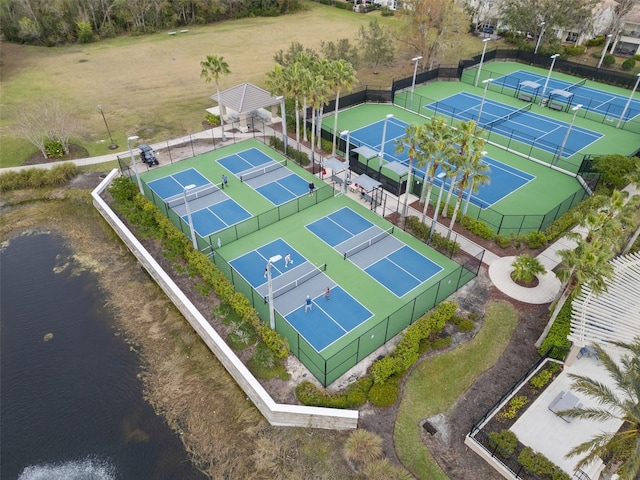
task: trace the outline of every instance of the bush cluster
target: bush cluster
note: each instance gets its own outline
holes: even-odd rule
[[[594,38],[586,41],[586,46],[589,47],[595,46],[599,46],[604,44],[605,39],[604,35],[599,35]]]
[[[564,356],[571,346],[571,342],[567,338],[570,333],[571,311],[571,301],[567,301],[563,306],[543,343],[538,351],[543,356],[549,349],[554,348],[551,357],[559,360],[563,360]]]
[[[501,452],[507,455],[512,455],[515,451],[518,446],[518,439],[515,433],[508,429],[504,429],[498,432],[489,432],[490,442],[490,447],[493,449],[497,447]]]
[[[429,241],[430,228],[431,227],[421,222],[419,218],[415,216],[409,216],[406,220],[406,228],[415,236],[425,242]],[[460,251],[460,246],[457,242],[449,240],[445,237],[435,231],[431,238],[431,245],[435,248],[456,254]]]
[[[621,64],[621,66],[622,70],[626,71],[630,71],[634,69],[636,65],[636,61],[634,58],[630,58],[626,60]]]
[[[518,457],[519,462],[530,472],[544,479],[557,480],[570,480],[570,476],[561,469],[542,454],[535,452],[529,447],[525,447]]]
[[[74,163],[66,162],[49,169],[34,168],[30,168],[17,171],[9,171],[0,175],[0,192],[5,192],[23,189],[32,188],[52,187],[62,185],[78,174],[78,168]]]
[[[307,153],[303,151],[298,151],[289,147],[287,150],[287,157],[292,159],[299,165],[304,167],[308,166],[310,162],[309,157]],[[269,145],[273,148],[282,153],[284,153],[284,141],[277,137],[273,136],[269,140]]]
[[[603,59],[603,65],[608,66],[614,65],[616,61],[616,57],[610,54],[606,54]]]
[[[339,392],[334,393],[319,387],[308,381],[301,382],[296,388],[296,395],[299,401],[305,405],[344,409],[360,407],[366,403],[374,380],[370,377],[363,377]]]
[[[586,51],[586,47],[582,45],[577,45],[579,46],[568,46],[564,47],[564,53],[569,56],[577,56],[581,55]]]
[[[383,383],[375,383],[373,384],[369,393],[369,400],[372,405],[380,407],[386,407],[392,405],[397,400],[399,392],[399,385],[403,375],[394,375],[388,379]]]
[[[205,122],[209,125],[213,127],[217,127],[221,125],[221,120],[219,115],[216,115],[209,113],[205,116]]]
[[[231,308],[242,322],[250,326],[277,358],[286,358],[289,354],[288,341],[259,319],[255,310],[245,296],[236,291],[230,280],[201,252],[193,249],[190,241],[182,232],[178,230],[168,218],[147,198],[138,194],[136,186],[126,178],[121,177],[113,181],[110,191],[115,201],[114,206],[134,224],[138,226],[146,233],[153,236],[162,242],[164,251],[175,258],[183,258],[187,265],[186,270],[192,275],[198,275],[203,283],[211,287],[219,299]]]
[[[441,332],[447,322],[455,313],[457,309],[457,305],[452,302],[443,302],[434,309],[408,327],[399,343],[396,346],[391,354],[373,363],[371,371],[375,384],[384,383],[394,375],[401,375],[418,360],[421,341]]]
[[[453,315],[449,321],[456,326],[459,332],[470,332],[475,329],[475,325],[473,321],[467,318],[461,317],[457,315]]]
[[[545,386],[553,377],[553,372],[548,369],[544,369],[531,379],[530,382],[531,387],[537,390]]]
[[[479,220],[473,218],[467,215],[463,215],[460,222],[461,226],[467,229],[471,232],[479,236],[484,239],[489,241],[493,240],[496,234],[486,223]]]
[[[525,395],[513,397],[508,403],[504,411],[500,413],[501,417],[507,419],[514,419],[517,415],[522,407],[523,407],[528,403],[528,399]]]

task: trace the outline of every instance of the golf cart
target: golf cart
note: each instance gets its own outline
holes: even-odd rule
[[[140,144],[138,147],[140,151],[140,157],[141,161],[148,165],[148,166],[159,165],[159,162],[155,156],[153,149],[149,145],[145,144]]]

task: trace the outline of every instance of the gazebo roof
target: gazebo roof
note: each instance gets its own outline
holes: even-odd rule
[[[244,83],[220,92],[220,99],[217,93],[211,96],[211,99],[218,103],[218,105],[222,105],[240,114],[247,114],[261,108],[269,107],[280,103],[282,97],[277,97],[272,95],[268,92],[250,83]]]
[[[341,172],[347,169],[348,165],[344,162],[341,161],[335,157],[331,157],[323,161],[322,166],[330,169],[336,174]]]
[[[371,148],[365,145],[353,149],[355,150],[352,151],[362,156],[366,159],[370,159],[377,156],[378,155],[378,151],[374,150]]]
[[[365,174],[361,174],[354,180],[358,187],[362,187],[368,192],[380,186],[381,184],[380,182],[373,179]]]
[[[536,82],[527,80],[526,80],[518,84],[522,87],[527,87],[535,90],[541,87],[541,85]]]
[[[584,286],[580,294],[573,300],[572,307],[571,332],[568,338],[577,344],[583,346],[591,344],[615,341],[629,342],[640,335],[640,318],[638,314],[640,310],[640,254],[636,253],[620,257],[611,261],[614,270],[614,274],[611,280],[605,280],[607,291],[596,296],[588,285]]]

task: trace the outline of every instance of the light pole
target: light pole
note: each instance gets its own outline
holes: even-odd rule
[[[190,209],[189,204],[187,193],[190,190],[196,187],[195,183],[184,186],[183,192],[186,210],[190,232],[191,237],[194,250],[198,251],[198,246],[196,238]]]
[[[616,128],[620,128],[620,127],[624,120],[624,117],[626,113],[640,81],[640,73],[638,73],[636,82],[632,91],[627,101],[622,113],[616,126]]]
[[[271,270],[272,264],[282,259],[282,255],[276,255],[268,259],[266,269],[268,284],[268,300],[269,304],[270,326],[273,331],[275,328],[275,315],[273,301],[273,290]]]
[[[135,174],[139,188],[141,194],[144,196],[144,192],[142,184],[138,170],[135,161],[131,145],[131,141],[139,140],[139,136],[131,136],[127,138],[127,143],[130,154],[131,160],[131,164]]]
[[[605,56],[608,50],[610,42],[613,36],[612,34],[608,34],[606,37],[606,43],[602,52],[602,54],[599,61],[597,65],[598,70],[601,66],[603,62]]]
[[[111,134],[107,121],[102,108],[102,105],[98,105],[99,110],[101,114],[107,130],[111,141],[111,143],[108,148],[111,150],[114,150],[118,148],[118,146],[114,141]]]
[[[538,38],[534,51],[534,55],[537,54],[540,43],[545,31],[545,22],[540,22],[541,32]]]
[[[348,186],[347,184],[348,180],[348,173],[350,166],[349,152],[350,146],[349,139],[350,141],[350,135],[349,137],[350,132],[349,130],[345,130],[340,132],[340,137],[346,136],[346,147],[345,156],[347,167],[345,171],[343,190],[346,195]]]
[[[483,40],[484,46],[483,44],[483,49],[480,61],[474,84],[474,86],[478,86],[480,75],[483,64],[486,51],[487,45],[491,38],[489,37],[490,38],[486,38]]]
[[[415,86],[417,73],[418,63],[423,57],[421,56],[417,56],[411,59],[412,62],[415,62],[413,76],[411,91],[410,102],[409,107],[411,111],[412,109],[413,98]]]
[[[387,114],[385,118],[383,126],[382,139],[382,143],[380,149],[379,155],[380,159],[380,165],[381,167],[381,163],[384,152],[384,147],[386,140],[386,136],[387,124],[389,120],[389,119],[393,117],[393,114]]]
[[[571,130],[574,124],[578,110],[583,107],[580,103],[572,108],[573,116],[570,124],[568,128],[556,158],[554,165],[557,165],[558,161],[560,160],[567,141]]]
[[[556,59],[561,55],[557,53],[550,57],[552,60],[543,88],[541,97],[540,106],[544,105],[543,104],[545,95],[549,80],[551,76],[554,66]]]
[[[474,129],[474,134],[478,127],[479,127],[482,113],[484,105],[486,98],[487,90],[490,83],[495,79],[491,78],[488,78],[490,79],[483,80],[482,83],[486,85],[485,86],[483,95],[479,109],[475,128]]]

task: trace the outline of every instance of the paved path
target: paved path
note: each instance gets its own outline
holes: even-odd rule
[[[507,295],[519,301],[534,304],[543,304],[552,302],[560,291],[561,286],[560,282],[552,271],[561,261],[557,251],[576,247],[576,241],[563,237],[551,244],[542,252],[537,257],[548,272],[537,276],[539,282],[536,287],[529,288],[521,287],[511,280],[510,274],[513,270],[512,264],[516,257],[510,256],[503,257],[489,250],[485,250],[482,261],[488,266],[490,279],[497,288]],[[222,142],[222,130],[218,127],[153,145],[154,150],[158,150],[190,144],[193,140],[202,139],[210,140],[214,138],[218,141],[218,149],[226,143],[231,144],[243,139],[253,137],[254,133],[226,135],[226,142]],[[72,160],[77,166],[83,166],[108,162],[117,160],[118,156],[125,156],[130,152],[126,149],[123,151],[110,153],[102,156]],[[463,250],[475,256],[482,251],[481,247],[470,240],[458,234],[456,240]],[[17,171],[28,168],[50,168],[58,163],[49,163],[29,166],[3,168],[3,172],[9,170]],[[388,199],[388,204],[400,206],[404,199],[404,195],[398,202],[398,197],[387,191]],[[289,138],[289,146],[307,152],[310,156],[310,149],[302,144],[298,147],[294,138]],[[449,228],[437,222],[435,231],[446,236]],[[624,189],[630,193],[629,197],[640,193],[637,188],[630,186]],[[410,214],[421,217],[423,213],[411,208]],[[357,193],[346,193],[357,201],[361,201]],[[409,203],[413,203],[417,198],[410,194]],[[580,227],[576,227],[574,231],[580,232]],[[381,215],[394,209],[385,212],[379,211]]]

